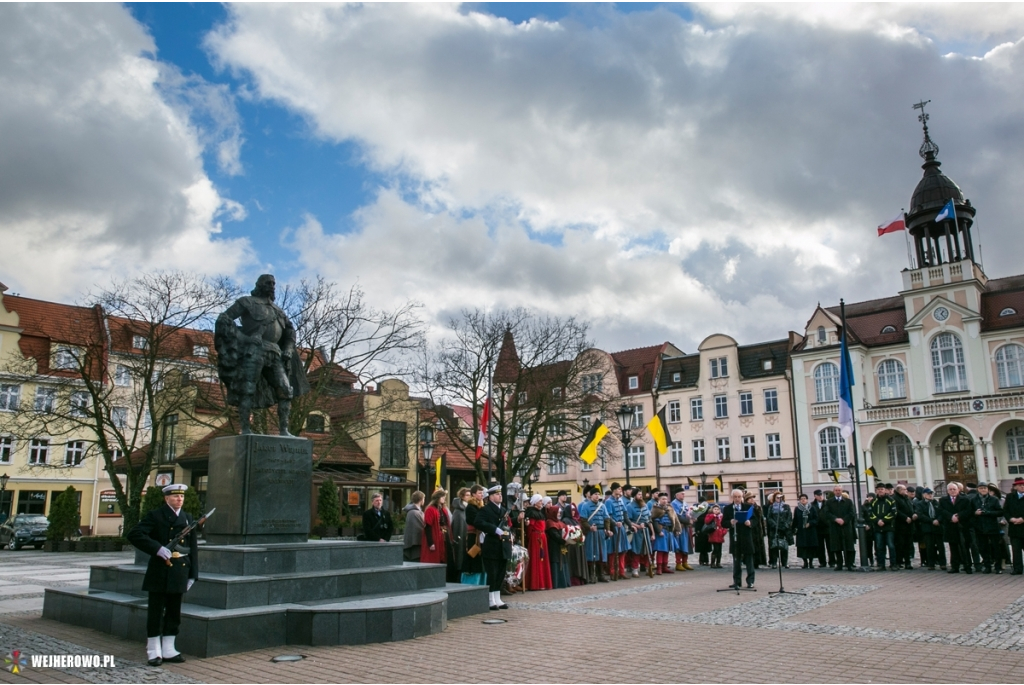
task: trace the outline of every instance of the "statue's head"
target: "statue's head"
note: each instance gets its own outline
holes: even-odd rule
[[[266,297],[273,301],[275,297],[276,278],[270,274],[263,274],[257,279],[255,287],[251,292],[251,296]]]

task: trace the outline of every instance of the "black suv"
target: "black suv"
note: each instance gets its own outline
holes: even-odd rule
[[[45,516],[36,514],[18,514],[8,519],[0,526],[0,545],[12,550],[18,550],[23,546],[32,545],[37,549],[41,549],[46,539],[46,533],[49,523]]]

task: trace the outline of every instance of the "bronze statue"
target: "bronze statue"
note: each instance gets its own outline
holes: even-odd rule
[[[238,407],[242,434],[251,434],[251,409],[278,405],[279,435],[289,436],[288,423],[292,398],[308,393],[310,388],[296,350],[296,337],[294,327],[284,311],[274,303],[276,281],[273,275],[265,274],[259,277],[250,296],[240,298],[216,319],[215,344],[218,356],[218,374],[228,391],[227,404]],[[235,325],[235,319],[240,320],[241,327]]]

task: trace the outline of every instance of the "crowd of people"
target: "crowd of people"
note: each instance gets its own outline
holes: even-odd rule
[[[921,568],[959,573],[1001,573],[1008,564],[1013,575],[1021,575],[1024,537],[1024,478],[1018,478],[1005,498],[994,484],[946,484],[946,494],[937,498],[933,490],[879,482],[859,508],[841,486],[802,495],[792,508],[781,491],[771,493],[762,506],[754,492],[733,489],[727,504],[713,501],[685,502],[686,490],[649,492],[612,483],[609,488],[587,487],[578,506],[564,490],[552,496],[516,497],[506,508],[500,485],[462,487],[448,506],[448,492],[438,488],[424,507],[425,493],[415,492],[405,510],[405,560],[446,564],[448,581],[489,586],[492,609],[503,608],[500,591],[559,589],[577,585],[691,571],[690,556],[697,555],[697,565],[720,570],[725,540],[733,560],[733,587],[740,587],[744,569],[746,586],[753,588],[757,567],[789,568],[791,546],[805,569],[824,568],[853,571],[865,566],[894,571]],[[863,558],[857,560],[863,537]]]

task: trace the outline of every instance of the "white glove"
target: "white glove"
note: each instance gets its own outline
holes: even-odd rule
[[[164,547],[160,547],[156,554],[160,558],[168,561],[171,557],[171,552],[168,548]]]
[[[195,582],[195,580],[190,578],[187,582],[186,592],[189,591]]]
[[[503,536],[504,532],[502,529],[496,527],[495,532],[496,535],[500,537],[501,536]]]

